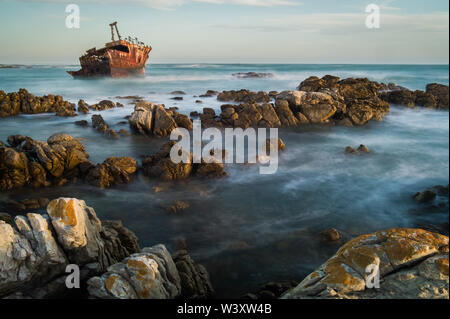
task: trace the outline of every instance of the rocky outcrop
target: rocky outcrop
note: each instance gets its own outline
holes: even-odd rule
[[[133,158],[127,157],[110,157],[102,163],[97,165],[89,170],[85,178],[86,182],[94,186],[102,188],[108,188],[117,185],[124,184],[128,184],[131,180],[134,174],[137,172],[138,168],[137,162]]]
[[[25,216],[16,216],[12,225],[0,220],[0,297],[19,292],[34,298],[54,297],[56,292],[65,291],[66,265],[75,264],[80,267],[83,280],[88,274],[103,272],[109,266],[138,251],[137,237],[119,223],[112,222],[103,226],[93,209],[87,206],[84,201],[72,198],[60,198],[50,202],[44,215],[30,213]]]
[[[8,141],[9,146],[0,145],[0,190],[5,191],[27,186],[38,187],[61,186],[71,181],[83,180],[92,185],[105,188],[130,182],[133,176],[138,170],[137,162],[129,157],[110,157],[102,163],[95,165],[88,160],[89,155],[80,141],[66,134],[54,134],[46,142],[38,141],[19,135],[9,136]]]
[[[66,134],[54,134],[46,142],[36,141],[29,137],[25,137],[21,135],[16,135],[8,137],[8,142],[9,146],[0,146],[0,190],[9,190],[28,185],[35,187],[55,185],[60,185],[80,175],[80,166],[88,161],[89,156],[81,142],[74,138]]]
[[[34,95],[30,93],[25,89],[20,89],[18,92],[6,93],[0,89],[0,117],[5,117],[23,114],[54,113],[59,116],[76,116],[75,109],[75,104],[63,100],[62,96],[48,95],[40,97]]]
[[[214,290],[210,281],[209,275],[206,269],[201,265],[195,264],[192,259],[185,250],[180,250],[174,254],[173,258],[181,280],[181,299],[205,299],[214,296]]]
[[[145,135],[152,135],[160,137],[170,135],[170,134],[174,128],[181,127],[188,129],[192,129],[192,123],[188,117],[179,113],[174,109],[167,109],[162,105],[155,105],[154,103],[146,102],[141,102],[137,104],[129,120],[130,126],[135,132]]]
[[[177,143],[172,141],[163,145],[158,153],[145,159],[142,164],[142,168],[144,175],[151,177],[159,178],[166,181],[179,180],[183,180],[190,177],[211,178],[220,178],[228,175],[224,170],[223,164],[215,162],[207,163],[203,161],[200,163],[193,163],[193,153],[186,154],[189,159],[187,163],[179,162],[181,163],[175,163],[171,160],[170,155],[171,148]]]
[[[284,294],[282,298],[287,299],[316,298],[342,298],[357,299],[388,298],[399,299],[406,298],[411,299],[422,298],[426,299],[435,298],[449,298],[449,254],[448,237],[418,229],[392,229],[358,237],[341,247],[337,253],[315,271],[306,277],[298,286]],[[366,284],[366,279],[370,279],[366,270],[369,265],[375,265],[379,268],[380,280],[380,289],[369,289]],[[374,273],[372,269],[369,273]]]
[[[109,267],[106,273],[99,277],[94,277],[88,280],[88,291],[92,297],[103,299],[173,299],[180,295],[181,291],[180,277],[178,273],[177,269],[171,256],[164,245],[157,245],[152,247],[142,249],[141,253],[134,254],[120,262]]]
[[[389,91],[381,93],[380,97],[389,103],[403,106],[412,107],[418,106],[434,109],[449,110],[449,87],[445,85],[434,83],[431,84],[428,84],[425,91],[420,90],[412,91],[406,88],[402,87],[391,86]]]
[[[244,89],[237,91],[233,90],[229,91],[223,91],[222,93],[218,94],[217,99],[224,102],[229,101],[237,102],[242,103],[267,103],[271,101],[271,97],[267,93],[262,91],[258,92],[254,92]]]

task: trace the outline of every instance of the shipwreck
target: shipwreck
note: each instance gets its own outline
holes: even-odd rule
[[[127,37],[126,39],[122,39],[118,31],[117,22],[110,23],[111,31],[112,41],[105,44],[104,48],[98,49],[94,48],[87,50],[85,54],[79,58],[81,69],[77,71],[68,71],[68,73],[74,77],[116,77],[145,76],[145,65],[148,59],[152,47],[141,42],[136,38]],[[115,39],[116,32],[118,40]]]

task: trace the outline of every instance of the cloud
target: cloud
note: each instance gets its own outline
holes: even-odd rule
[[[301,4],[298,0],[129,0],[128,3],[132,3],[146,5],[155,9],[168,10],[173,9],[180,6],[191,3],[204,3],[220,5],[229,4],[233,5],[256,6],[264,7],[283,6],[293,6]],[[21,0],[27,2],[39,2],[72,3],[82,2],[97,3],[119,3],[124,1],[116,0],[48,0]]]
[[[232,29],[244,29],[265,32],[277,32],[281,31],[285,32],[320,33],[330,35],[341,35],[346,36],[353,34],[368,32],[387,32],[391,34],[426,33],[449,33],[449,12],[437,12],[426,14],[381,14],[381,28],[377,30],[374,29],[370,30],[366,28],[365,23],[366,15],[354,13],[324,14],[307,14],[284,16],[280,18],[265,19],[262,23],[235,25],[237,24],[218,24],[213,27]]]

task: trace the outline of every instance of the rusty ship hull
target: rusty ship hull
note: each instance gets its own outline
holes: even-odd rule
[[[147,46],[137,40],[136,37],[134,41],[130,37],[128,41],[122,40],[117,27],[117,22],[110,24],[112,37],[112,41],[105,44],[104,48],[98,49],[94,48],[87,50],[85,54],[79,58],[81,69],[77,71],[68,71],[68,73],[74,77],[114,77],[145,76],[145,66],[148,59],[150,51],[152,50],[151,46]],[[114,26],[117,34],[118,40],[115,40]]]
[[[123,40],[107,43],[105,47],[98,50],[94,49],[88,50],[86,54],[79,58],[81,67],[80,71],[68,71],[69,74],[75,77],[118,77],[141,76],[145,76],[145,66],[148,59],[151,47],[144,46],[133,44]]]

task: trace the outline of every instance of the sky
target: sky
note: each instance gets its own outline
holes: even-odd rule
[[[447,0],[282,0],[72,0],[22,0],[18,1],[0,0],[0,64],[14,63],[21,64],[44,63],[67,64],[78,64],[78,58],[86,50],[93,47],[101,47],[111,39],[109,23],[117,21],[121,36],[131,35],[152,46],[150,57],[151,63],[335,63],[449,64],[449,4]],[[365,22],[368,14],[364,10],[372,2],[380,7],[380,28],[367,28]],[[77,4],[80,9],[80,28],[67,28],[65,22],[68,14],[65,10],[69,3]]]

